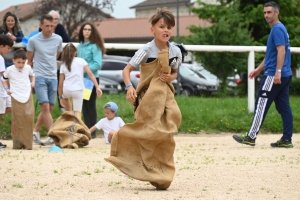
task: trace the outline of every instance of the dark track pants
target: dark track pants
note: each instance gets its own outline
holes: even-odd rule
[[[258,133],[268,111],[273,101],[275,102],[276,109],[281,116],[283,124],[283,134],[282,139],[291,140],[292,136],[293,128],[293,117],[289,101],[289,87],[293,76],[285,77],[281,77],[281,84],[274,84],[273,82],[274,76],[264,76],[258,92],[257,99],[256,97],[254,116],[251,127],[248,133],[248,136],[255,140]]]
[[[97,95],[95,86],[94,86],[92,91],[91,96],[89,100],[83,100],[82,113],[83,113],[84,121],[88,128],[90,128],[96,124],[97,117],[96,102]],[[96,135],[95,131],[91,133],[93,139],[94,138],[96,137]],[[99,78],[96,78],[96,79],[99,84]]]

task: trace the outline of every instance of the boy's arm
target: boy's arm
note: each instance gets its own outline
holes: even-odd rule
[[[91,131],[89,132],[94,132],[97,128],[94,126],[89,129]]]
[[[3,86],[5,89],[8,95],[12,94],[11,93],[9,89],[9,88],[7,80],[9,79],[4,77],[4,72],[0,72],[1,79],[0,77]]]
[[[30,76],[31,82],[31,87],[34,88],[35,84],[35,76]]]

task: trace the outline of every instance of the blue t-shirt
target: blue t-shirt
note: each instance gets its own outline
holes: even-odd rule
[[[277,51],[276,46],[280,46],[281,45],[285,46],[285,50],[286,52],[284,62],[281,73],[282,78],[283,77],[287,77],[292,75],[291,66],[290,42],[288,33],[285,27],[282,23],[279,22],[274,25],[271,30],[269,37],[268,37],[266,54],[264,63],[265,71],[264,75],[270,76],[274,76],[276,72],[277,58]]]

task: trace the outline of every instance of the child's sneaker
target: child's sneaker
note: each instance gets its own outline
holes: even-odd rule
[[[7,146],[7,145],[0,142],[0,148],[6,148]]]
[[[54,143],[53,139],[50,137],[48,137],[44,142],[40,142],[40,144],[44,146],[49,145],[53,145]]]
[[[255,139],[250,138],[248,135],[248,133],[246,133],[239,136],[237,135],[233,135],[233,139],[239,143],[246,144],[246,145],[255,146]]]
[[[274,143],[269,144],[272,146],[270,147],[276,147],[289,148],[293,148],[292,140],[285,140],[281,138],[281,139]]]
[[[33,132],[33,140],[34,144],[39,145],[40,145],[41,141],[40,143],[40,133],[38,132]]]

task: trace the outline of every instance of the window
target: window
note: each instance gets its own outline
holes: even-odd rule
[[[123,70],[126,66],[128,64],[124,63],[111,61],[103,61],[102,71],[103,70]]]

